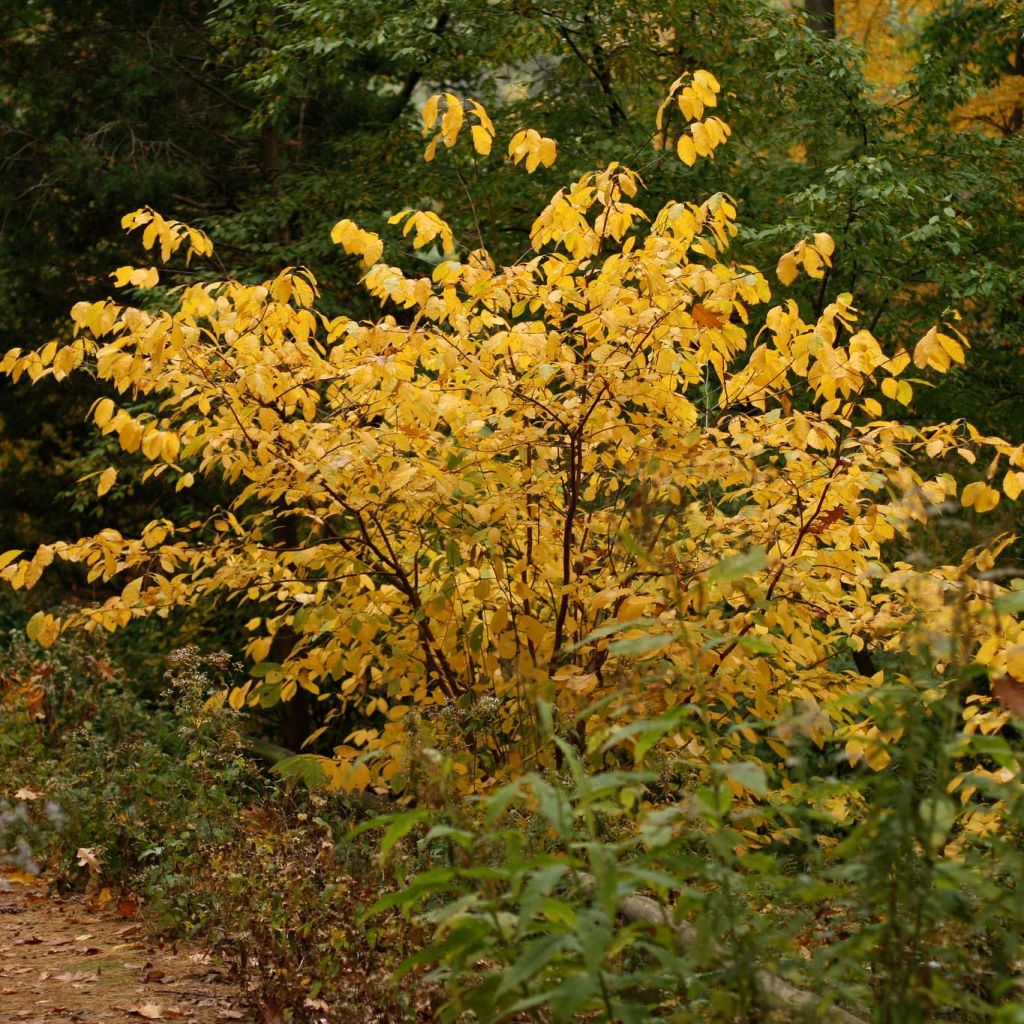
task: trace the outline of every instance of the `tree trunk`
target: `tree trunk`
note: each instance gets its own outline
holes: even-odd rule
[[[835,0],[805,0],[804,7],[808,17],[808,23],[813,29],[829,39],[835,39]]]

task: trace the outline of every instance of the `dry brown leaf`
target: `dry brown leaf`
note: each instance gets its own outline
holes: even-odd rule
[[[117,909],[117,914],[124,918],[131,918],[136,915],[138,908],[138,904],[132,899],[125,897],[118,902]]]
[[[39,800],[43,795],[30,787],[24,787],[15,792],[15,799],[30,801]]]
[[[63,972],[52,976],[53,980],[66,983],[81,983],[98,981],[99,976],[97,972],[77,971],[79,972]]]
[[[992,683],[992,691],[997,700],[1006,708],[1020,717],[1024,717],[1024,683],[1010,677],[1006,676]]]
[[[161,1005],[154,1003],[143,1003],[138,1006],[133,1008],[127,1012],[131,1015],[136,1015],[148,1019],[161,1019],[164,1015],[164,1010]]]
[[[78,848],[76,855],[78,859],[78,866],[88,867],[91,873],[98,873],[101,868],[101,863],[94,849],[90,848]]]
[[[691,315],[695,323],[701,328],[720,328],[725,322],[725,317],[720,313],[712,309],[701,303],[696,303],[691,310]]]

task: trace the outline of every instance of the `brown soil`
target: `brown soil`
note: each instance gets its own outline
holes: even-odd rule
[[[148,1020],[181,1024],[221,1024],[232,1021],[254,1024],[250,1011],[241,1009],[238,990],[229,970],[200,949],[183,944],[164,946],[147,937],[130,902],[99,904],[84,897],[48,897],[26,877],[0,874],[0,1024],[122,1024],[143,1024]]]

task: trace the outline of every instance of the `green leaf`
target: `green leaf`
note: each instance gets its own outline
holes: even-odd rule
[[[250,670],[250,675],[254,678],[264,678],[274,671],[280,670],[284,667],[278,663],[267,661],[255,664]]]
[[[1011,614],[1020,612],[1024,612],[1024,588],[996,598],[994,602],[995,611],[999,614]]]
[[[659,620],[648,617],[640,617],[632,620],[617,621],[607,625],[596,628],[576,644],[562,648],[562,653],[571,653],[587,645],[612,634],[628,629],[642,626],[658,624]]]
[[[323,765],[324,759],[317,755],[301,754],[285,758],[275,763],[271,770],[287,781],[292,783],[300,781],[309,788],[314,789],[326,785],[328,777]]]
[[[497,991],[499,995],[511,990],[534,976],[557,955],[569,946],[571,939],[570,935],[546,935],[527,944],[518,960],[503,971]]]
[[[743,636],[738,639],[738,645],[752,653],[761,654],[771,654],[775,653],[775,647],[773,643],[765,637],[761,636],[748,636]]]
[[[387,856],[393,847],[419,823],[430,819],[434,813],[428,809],[416,809],[395,815],[386,829],[380,843],[380,855],[382,860],[386,860]]]
[[[25,631],[28,638],[33,641],[37,641],[46,615],[40,611],[32,615],[26,625]]]
[[[730,582],[753,574],[767,567],[766,549],[762,546],[756,546],[747,551],[728,557],[709,568],[705,574],[708,581],[721,583]]]
[[[675,638],[670,634],[662,634],[658,635],[646,635],[614,641],[609,646],[609,651],[617,656],[628,657],[637,657],[662,648],[669,644]]]
[[[759,796],[766,796],[768,789],[767,778],[764,770],[761,766],[749,761],[717,763],[714,767],[726,778],[735,782]]]

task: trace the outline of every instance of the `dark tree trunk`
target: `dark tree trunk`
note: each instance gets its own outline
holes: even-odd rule
[[[808,22],[813,29],[829,39],[835,39],[835,0],[805,0],[804,8],[808,16]]]

